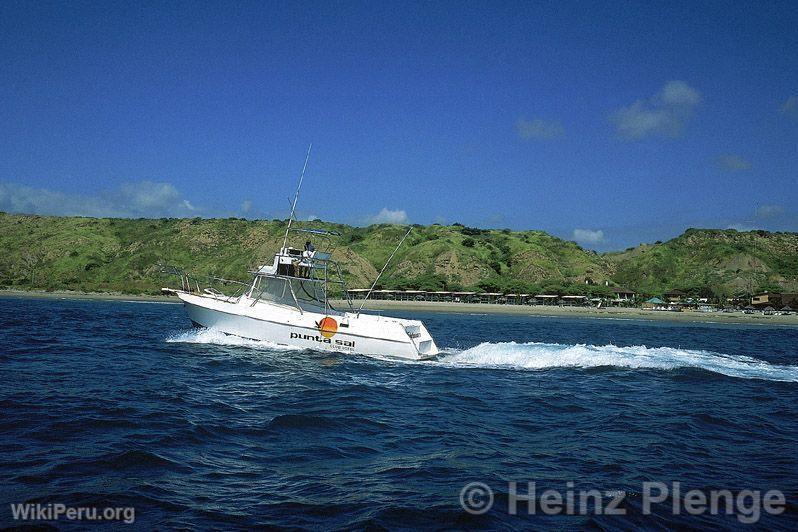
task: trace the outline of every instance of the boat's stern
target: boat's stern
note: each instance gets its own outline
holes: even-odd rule
[[[406,333],[411,340],[418,354],[418,360],[424,360],[432,358],[438,355],[439,351],[432,337],[422,322],[417,320],[402,320]]]

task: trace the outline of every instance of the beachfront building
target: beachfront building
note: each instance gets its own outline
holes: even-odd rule
[[[522,304],[522,299],[520,294],[506,294],[505,297],[505,303],[508,304],[517,305]]]
[[[652,310],[666,310],[668,306],[666,302],[661,299],[656,297],[652,297],[644,302],[641,306],[645,309]]]
[[[392,290],[375,290],[372,294],[372,299],[381,300],[396,300],[396,291]]]
[[[776,294],[774,294],[767,292],[762,293],[753,295],[751,301],[751,305],[755,308],[758,306],[762,306],[763,308],[771,304],[775,298]]]
[[[359,289],[348,289],[347,292],[350,298],[354,300],[357,299],[364,299],[368,293],[369,289],[365,288]]]
[[[634,301],[636,294],[635,292],[626,288],[620,287],[612,287],[613,299],[606,302],[612,306],[627,306],[631,305]]]
[[[428,292],[419,290],[407,290],[403,291],[395,291],[395,300],[402,301],[423,301],[428,300]]]
[[[534,299],[534,304],[543,305],[556,305],[559,298],[559,296],[555,294],[539,294],[534,296],[533,301]]]
[[[789,306],[790,310],[798,306],[798,293],[778,293],[764,292],[753,296],[752,295],[751,306],[757,309],[765,309],[770,306],[774,309],[782,309]]]
[[[520,294],[505,294],[506,304],[523,305],[529,305],[533,304],[533,296],[530,294]]]
[[[687,295],[686,293],[677,289],[666,292],[663,294],[667,301],[671,303],[681,303]]]
[[[477,301],[475,302],[481,303],[496,304],[505,302],[504,294],[500,293],[481,293],[476,295]]]
[[[384,289],[372,291],[370,298],[374,300],[415,302],[466,303],[500,304],[515,305],[575,306],[594,306],[598,307],[603,305],[624,306],[631,306],[635,300],[636,292],[623,288],[613,289],[614,299],[591,297],[583,295],[533,294],[514,293],[459,291],[390,290]],[[363,300],[370,290],[365,288],[354,288],[346,290],[352,300]],[[672,307],[687,304],[683,302],[678,304],[662,301],[663,305]],[[771,301],[767,306],[773,306],[779,309],[783,304],[776,307]],[[798,299],[792,305],[798,308]],[[651,304],[646,306],[651,309]]]
[[[634,300],[635,296],[635,292],[626,288],[618,287],[611,288],[614,295],[614,300],[624,302],[630,302]]]
[[[585,306],[587,303],[587,297],[582,295],[565,295],[560,298],[560,305],[565,306]]]
[[[477,292],[452,292],[454,302],[458,302],[469,303],[474,302],[474,298]]]

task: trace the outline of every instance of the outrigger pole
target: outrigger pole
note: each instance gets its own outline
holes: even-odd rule
[[[373,283],[362,302],[356,316],[359,316],[367,299],[369,298],[376,285],[378,281],[390,262],[393,257],[412,230],[412,225],[402,238],[397,246],[388,258],[386,262],[376,278]]]
[[[282,248],[284,249],[286,246],[290,228],[295,214],[295,209],[302,184],[305,172],[308,162],[312,147],[312,142],[308,149],[305,160],[300,177],[297,189],[292,203],[291,210],[285,234]]]

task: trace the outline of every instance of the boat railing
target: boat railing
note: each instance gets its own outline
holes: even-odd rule
[[[205,276],[196,276],[178,267],[172,266],[161,266],[160,273],[167,276],[178,277],[180,280],[181,290],[187,293],[213,297],[226,300],[238,298],[248,289],[249,283],[224,278],[211,275]]]
[[[276,259],[273,264],[262,267],[258,270],[250,272],[256,276],[284,279],[288,281],[290,289],[302,292],[292,294],[297,306],[301,307],[302,293],[306,294],[321,307],[326,309],[330,307],[328,300],[331,294],[335,297],[339,296],[346,301],[351,310],[351,300],[349,296],[340,266],[332,257],[332,253],[325,251],[314,251],[310,253],[291,248],[292,253],[279,252],[274,255]]]
[[[276,254],[277,260],[277,268],[267,267],[251,272],[255,274],[268,275],[320,282],[341,283],[342,279],[330,278],[329,272],[337,273],[340,269],[337,262],[333,260],[330,253],[318,251],[309,256],[280,253]]]

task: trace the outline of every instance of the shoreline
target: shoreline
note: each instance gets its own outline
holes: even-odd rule
[[[137,294],[126,294],[114,292],[90,292],[68,291],[20,290],[0,290],[0,297],[17,298],[52,299],[73,299],[96,300],[121,301],[169,302],[179,303],[179,301],[175,296],[159,295]]]
[[[613,307],[603,308],[567,307],[536,305],[506,305],[479,303],[470,303],[372,300],[365,303],[364,310],[393,310],[477,314],[491,314],[522,315],[548,317],[643,320],[652,321],[665,321],[685,323],[705,323],[794,326],[798,326],[798,314],[775,316],[767,316],[760,314],[754,314],[688,311],[680,312],[656,311],[637,308]],[[356,299],[354,303],[356,308],[359,303]]]
[[[710,323],[743,324],[769,326],[798,326],[798,314],[775,316],[766,316],[762,314],[752,314],[690,311],[678,312],[655,311],[636,308],[613,307],[601,308],[513,305],[474,303],[368,300],[363,310],[392,311],[440,312],[441,313],[519,315],[564,318],[581,318],[627,320],[664,321],[683,323]],[[0,290],[0,298],[67,299],[156,302],[180,304],[176,296],[89,292],[57,291],[48,292],[41,290],[28,291],[22,290]],[[354,300],[355,307],[359,306],[359,300]]]

